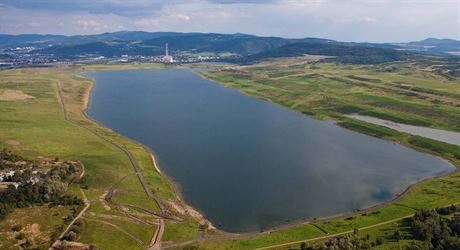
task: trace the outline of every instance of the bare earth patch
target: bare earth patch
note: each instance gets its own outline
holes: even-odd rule
[[[108,193],[108,191],[105,191],[99,198],[100,201],[105,209],[106,210],[108,211],[111,210],[111,209],[106,200],[106,197]]]
[[[208,225],[208,229],[215,229],[215,228],[210,221],[206,220],[204,216],[199,212],[190,206],[186,205],[185,206],[185,207],[176,203],[172,201],[169,201],[168,204],[175,210],[179,213],[183,215],[187,214],[198,220],[201,224],[206,224]]]
[[[5,143],[8,148],[15,151],[24,151],[29,149],[27,147],[23,145],[19,142],[15,140],[9,138],[5,140]]]
[[[31,101],[33,102],[37,100],[36,98],[30,95],[28,95],[19,90],[9,89],[0,89],[0,100],[12,101],[14,100]]]

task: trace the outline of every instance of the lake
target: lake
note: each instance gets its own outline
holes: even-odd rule
[[[330,121],[319,121],[277,105],[251,97],[200,77],[188,69],[162,69],[88,72],[83,75],[96,79],[96,83],[88,111],[89,116],[116,132],[138,141],[152,148],[163,171],[180,185],[186,202],[200,211],[218,228],[232,232],[257,231],[294,221],[333,215],[367,207],[390,200],[410,185],[425,178],[444,174],[454,170],[453,166],[446,161],[436,157],[418,152],[395,143],[382,140],[341,128]]]

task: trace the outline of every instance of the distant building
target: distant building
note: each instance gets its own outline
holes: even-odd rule
[[[165,56],[163,58],[163,62],[166,63],[173,63],[174,61],[173,57],[170,55],[169,54],[169,50],[168,43],[166,43],[165,46]]]

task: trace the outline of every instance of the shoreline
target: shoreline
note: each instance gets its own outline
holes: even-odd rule
[[[84,107],[82,111],[85,118],[94,123],[103,129],[107,130],[111,133],[113,133],[122,138],[142,147],[148,153],[151,158],[154,169],[160,176],[165,179],[170,186],[174,194],[176,199],[181,203],[178,204],[173,201],[163,201],[167,204],[171,206],[170,202],[171,203],[185,210],[188,215],[196,219],[201,223],[207,223],[211,229],[224,233],[228,232],[215,228],[212,223],[212,222],[207,219],[204,214],[194,207],[185,202],[180,185],[172,178],[166,174],[161,169],[161,167],[156,159],[158,158],[153,150],[148,146],[142,143],[132,139],[117,132],[107,127],[103,124],[92,118],[87,114],[88,109],[91,103],[92,93],[94,89],[96,84],[95,79],[85,76],[81,75],[82,71],[77,75],[79,75],[91,81],[90,86],[86,92],[84,96]],[[179,213],[181,213],[173,205],[172,207]]]
[[[381,208],[385,206],[390,205],[403,198],[417,185],[426,181],[451,175],[456,173],[460,170],[458,166],[449,160],[436,155],[425,152],[422,152],[434,156],[446,161],[453,166],[453,171],[448,172],[441,175],[428,177],[424,178],[409,185],[391,199],[387,201],[380,202],[374,205],[353,211],[315,218],[303,219],[297,220],[287,223],[258,231],[238,232],[230,232],[217,228],[211,230],[221,233],[228,237],[228,239],[237,239],[260,235],[269,234],[276,231],[287,229],[319,221],[325,221],[333,219],[338,219],[351,216],[359,213],[363,213],[375,209]],[[83,115],[91,122],[93,122],[100,127],[113,133],[144,148],[150,155],[154,168],[160,176],[164,178],[171,187],[177,199],[182,203],[184,209],[190,208],[197,213],[212,227],[213,224],[208,220],[204,214],[194,207],[186,203],[182,193],[180,185],[172,178],[166,174],[161,170],[161,166],[157,163],[154,151],[146,145],[130,138],[110,129],[99,122],[91,118],[87,113],[88,108],[90,105],[93,91],[96,83],[94,79],[80,74],[82,73],[92,71],[92,72],[100,70],[86,70],[78,72],[80,76],[91,81],[90,86],[84,97],[85,98],[84,102],[86,105],[82,111]],[[187,68],[197,75],[207,80],[228,88],[230,88],[224,84],[219,83],[200,74],[191,68]],[[286,107],[268,100],[257,98],[280,106],[286,108]],[[251,96],[237,89],[231,88],[248,96]],[[103,69],[106,70],[125,70],[123,69]],[[198,220],[198,218],[190,214],[189,215]],[[129,70],[140,70],[138,69],[126,69]],[[382,139],[380,139],[389,142],[394,142]],[[311,118],[314,119],[316,118],[306,115]],[[154,70],[158,68],[153,68],[150,70]],[[211,236],[208,240],[212,240]],[[169,204],[167,200],[165,203]],[[405,147],[407,146],[400,144]],[[297,111],[288,109],[292,111]]]

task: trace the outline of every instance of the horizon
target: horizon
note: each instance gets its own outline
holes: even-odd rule
[[[303,38],[307,37],[328,39],[340,41],[380,43],[397,43],[422,40],[429,38],[460,40],[460,0],[427,1],[423,0],[409,1],[382,0],[371,2],[356,0],[339,1],[335,0],[318,0],[312,1],[290,0],[195,0],[189,1],[175,0],[166,2],[157,0],[151,1],[143,0],[124,2],[119,1],[61,0],[47,0],[38,2],[30,0],[0,0],[0,33],[11,35],[28,34],[77,35],[90,35],[126,31],[165,32],[233,34],[237,33],[288,38]]]
[[[367,43],[394,44],[401,43],[406,43],[413,42],[422,41],[430,39],[445,40],[449,40],[460,41],[460,39],[437,37],[430,36],[417,40],[397,41],[399,42],[387,41],[380,41],[376,42],[364,41],[359,42],[343,40],[338,40],[325,37],[288,37],[269,35],[260,35],[247,33],[237,32],[233,33],[213,32],[196,32],[192,31],[188,32],[166,31],[156,31],[134,30],[118,30],[120,31],[106,32],[102,32],[90,34],[80,34],[68,35],[64,34],[42,33],[26,33],[14,34],[0,33],[0,35],[16,36],[27,35],[53,36],[63,36],[67,37],[78,36],[87,36],[109,34],[120,33],[127,32],[125,33],[132,32],[159,33],[170,33],[193,34],[211,34],[234,35],[238,35],[236,34],[245,35],[259,37],[273,37],[287,39],[308,39],[306,38],[318,39],[331,40],[339,42],[344,42]]]

